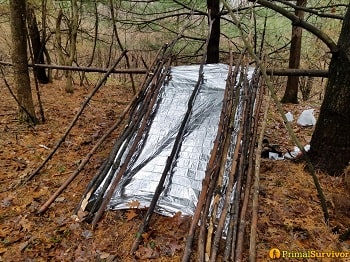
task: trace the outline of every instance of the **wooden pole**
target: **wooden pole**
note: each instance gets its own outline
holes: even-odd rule
[[[86,67],[68,66],[58,65],[38,64],[28,64],[29,67],[45,68],[54,69],[64,70],[77,71],[90,72],[105,73],[110,72],[108,73],[110,74],[114,73],[119,74],[145,74],[149,71],[146,69],[113,69],[109,72],[109,69],[96,68],[92,67]],[[0,61],[0,65],[9,66],[13,66],[13,64],[9,62],[6,62]]]

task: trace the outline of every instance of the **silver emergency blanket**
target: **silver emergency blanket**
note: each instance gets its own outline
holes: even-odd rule
[[[156,206],[155,212],[165,215],[172,215],[179,211],[184,215],[193,215],[198,199],[208,162],[216,135],[222,106],[228,70],[228,66],[223,64],[214,64],[204,66],[204,80],[201,84],[185,134],[183,142],[175,164],[165,183],[164,188]],[[171,68],[169,81],[164,84],[160,93],[157,108],[147,134],[144,135],[144,144],[137,158],[122,177],[107,208],[112,209],[126,209],[132,201],[136,200],[140,203],[140,207],[148,207],[151,201],[171,151],[180,126],[186,112],[189,98],[198,80],[199,64],[190,66],[179,66]]]

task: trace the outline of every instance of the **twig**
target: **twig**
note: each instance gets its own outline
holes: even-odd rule
[[[329,74],[329,71],[327,70],[320,70],[300,69],[282,69],[276,68],[278,69],[271,68],[267,68],[266,71],[267,75],[276,76],[304,76],[323,77],[328,78]]]
[[[232,158],[232,162],[231,169],[229,173],[229,180],[222,210],[216,230],[212,247],[210,261],[216,261],[217,254],[219,246],[219,244],[226,219],[228,209],[230,205],[231,200],[232,192],[234,189],[235,173],[236,175],[237,164],[239,157],[239,152],[241,148],[240,146],[240,142],[242,137],[242,131],[243,129],[242,124],[238,132],[236,142],[235,149]]]
[[[29,181],[37,175],[45,165],[52,157],[53,156],[60,146],[65,140],[71,130],[79,118],[85,108],[91,99],[94,95],[104,83],[113,70],[121,60],[124,55],[125,55],[126,51],[123,51],[121,55],[111,67],[101,80],[100,80],[96,86],[85,100],[81,107],[75,116],[69,127],[66,130],[64,134],[58,142],[55,147],[47,157],[37,169],[26,179],[25,178],[25,183]]]
[[[75,178],[83,169],[91,157],[96,151],[108,136],[118,127],[132,107],[134,106],[139,98],[140,95],[143,90],[140,90],[137,95],[136,94],[132,100],[119,117],[119,120],[104,134],[96,144],[85,157],[82,161],[79,166],[75,171],[61,186],[50,198],[39,210],[38,213],[40,214],[46,211],[47,209],[51,204],[64,190]]]

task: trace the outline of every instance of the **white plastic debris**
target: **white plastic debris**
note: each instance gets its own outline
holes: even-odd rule
[[[292,122],[294,120],[293,115],[291,112],[287,112],[285,115],[287,119],[288,122]]]
[[[281,158],[278,153],[270,152],[269,153],[269,159],[276,160],[282,160],[284,159],[283,155]]]
[[[300,149],[296,146],[295,146],[293,151],[291,152],[287,152],[284,156],[285,159],[293,159],[298,157],[301,153]],[[310,149],[310,145],[305,145],[304,148],[304,149],[307,153]]]
[[[301,126],[312,126],[316,124],[316,120],[313,113],[314,113],[314,109],[307,109],[309,110],[304,110],[299,117],[297,121],[297,124]]]

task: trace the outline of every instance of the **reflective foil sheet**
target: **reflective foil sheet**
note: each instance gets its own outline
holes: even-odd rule
[[[109,204],[107,209],[124,209],[129,208],[129,203],[136,200],[140,203],[140,207],[148,207],[151,201],[173,146],[178,131],[187,109],[189,99],[198,80],[199,64],[190,66],[179,66],[171,68],[169,80],[162,87],[149,130],[144,136],[145,141],[137,158],[133,160],[119,183]],[[204,80],[201,84],[185,134],[181,148],[172,171],[168,176],[163,190],[156,207],[155,212],[165,215],[172,215],[179,211],[184,215],[193,215],[197,202],[197,198],[202,186],[202,182],[217,132],[225,88],[228,70],[228,66],[223,64],[214,64],[204,66]]]

